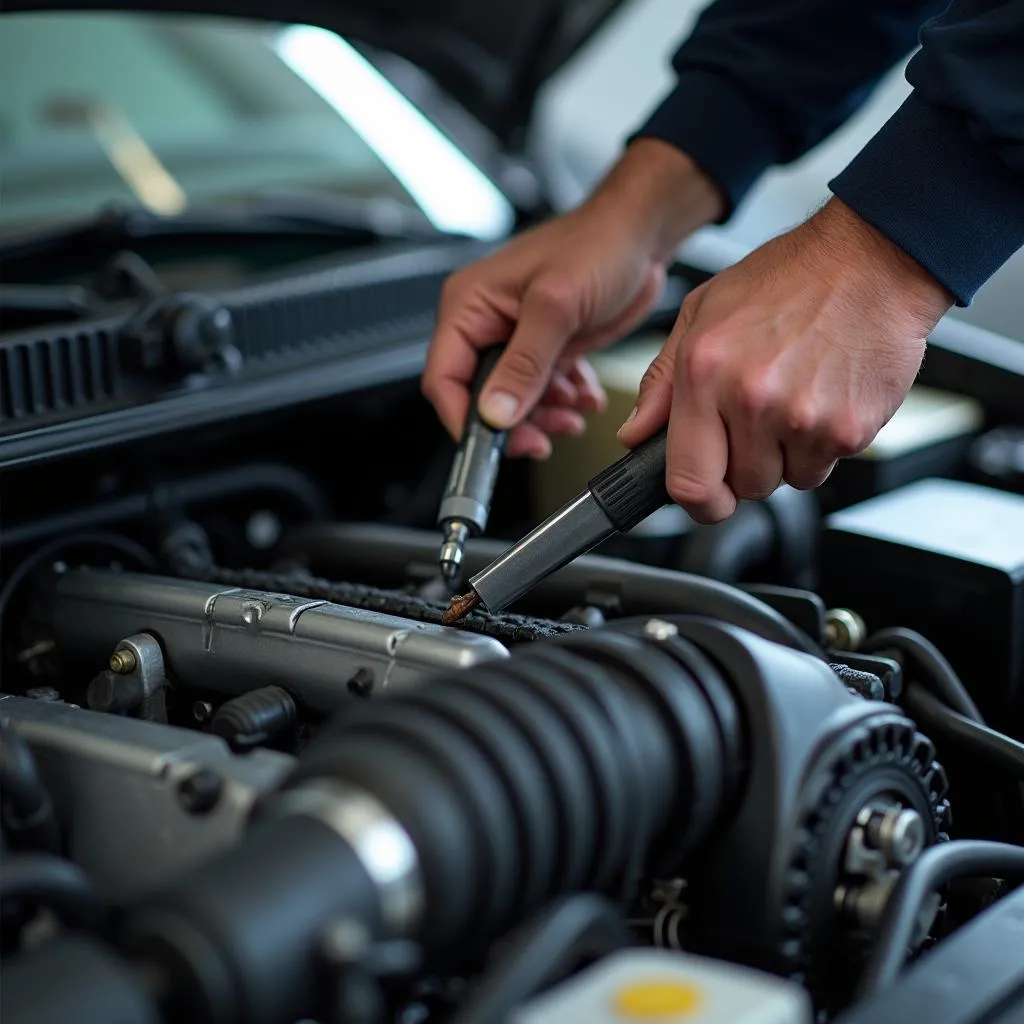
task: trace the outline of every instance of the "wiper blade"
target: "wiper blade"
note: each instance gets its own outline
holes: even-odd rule
[[[442,233],[414,213],[400,206],[371,200],[354,203],[316,197],[285,197],[259,200],[241,205],[198,209],[171,216],[158,215],[142,208],[106,208],[87,220],[36,231],[0,243],[0,259],[6,280],[36,280],[52,271],[52,263],[80,258],[83,252],[91,265],[101,262],[120,250],[129,249],[136,243],[165,239],[215,243],[279,238],[332,240],[348,248],[386,240],[431,241],[454,237]]]

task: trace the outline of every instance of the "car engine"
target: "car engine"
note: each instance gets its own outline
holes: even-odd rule
[[[786,490],[723,525],[653,542],[642,530],[556,572],[504,614],[473,612],[455,628],[441,623],[450,593],[437,568],[436,510],[454,451],[415,389],[426,313],[443,278],[405,257],[387,262],[389,301],[370,300],[372,259],[211,298],[238,359],[184,372],[175,361],[138,360],[184,330],[182,318],[105,312],[102,323],[42,324],[0,337],[3,358],[0,763],[2,794],[2,1015],[4,1024],[442,1024],[671,1021],[1011,1024],[1024,1010],[1024,504],[1014,475],[951,473],[952,461],[1021,444],[1012,417],[971,439],[947,438],[923,460],[872,464],[871,492],[819,509],[814,497]],[[503,468],[488,537],[469,540],[462,572],[477,573],[531,524],[527,469],[511,461]],[[343,333],[355,311],[387,321],[392,334]],[[102,368],[108,391],[70,386]]]

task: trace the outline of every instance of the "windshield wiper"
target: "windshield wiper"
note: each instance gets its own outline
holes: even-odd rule
[[[25,233],[0,243],[0,266],[6,281],[42,281],[68,263],[96,265],[139,243],[157,243],[161,240],[213,244],[280,239],[329,242],[348,249],[386,241],[434,241],[455,238],[434,228],[426,219],[400,205],[371,200],[353,202],[317,197],[283,197],[260,199],[243,204],[197,209],[170,216],[158,215],[142,208],[107,207],[87,220]]]

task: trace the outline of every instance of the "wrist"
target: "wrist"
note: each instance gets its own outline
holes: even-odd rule
[[[584,205],[587,210],[615,219],[643,245],[658,262],[667,263],[678,246],[693,231],[718,219],[725,209],[725,202],[717,186],[685,153],[668,143],[652,138],[638,138],[630,144],[622,157]]]
[[[855,278],[884,306],[895,306],[926,334],[954,303],[955,298],[945,287],[900,247],[839,199],[833,198],[804,224],[804,228],[815,240],[814,251],[822,258],[833,263],[839,273]]]

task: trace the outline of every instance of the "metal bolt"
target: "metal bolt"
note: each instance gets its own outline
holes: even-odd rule
[[[348,691],[354,696],[362,698],[366,698],[370,696],[374,688],[375,682],[374,676],[371,670],[364,667],[358,669],[347,684]]]
[[[673,637],[678,635],[678,629],[674,624],[658,619],[651,619],[644,625],[644,634],[647,638],[659,641],[665,641]]]
[[[109,660],[109,670],[117,674],[129,674],[135,670],[137,663],[136,655],[130,648],[121,648],[112,653]]]
[[[855,612],[849,609],[841,608],[827,610],[825,620],[825,638],[828,645],[839,650],[857,651],[866,637],[867,631],[866,625],[861,617]]]
[[[179,802],[188,813],[199,815],[206,814],[216,806],[220,799],[224,786],[223,779],[210,769],[201,769],[182,780],[178,788]]]
[[[925,847],[925,830],[922,818],[914,809],[894,808],[884,814],[876,825],[877,843],[893,866],[903,866],[915,861]]]
[[[202,723],[208,721],[212,715],[213,711],[213,707],[211,703],[206,701],[194,701],[192,708],[193,717],[196,721]]]

